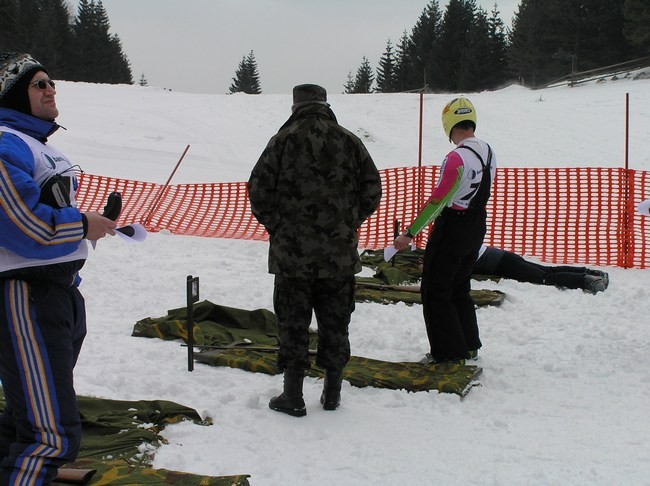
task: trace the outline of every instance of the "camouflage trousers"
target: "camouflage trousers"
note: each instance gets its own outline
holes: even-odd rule
[[[316,359],[316,365],[323,369],[334,370],[342,370],[350,359],[350,349],[348,328],[355,305],[354,299],[355,281],[354,276],[315,279],[291,278],[276,275],[274,287],[274,309],[277,316],[280,347],[278,355],[278,368],[282,371],[288,368],[306,369],[310,368],[309,353],[309,329],[312,319],[312,311],[316,316],[318,331],[318,339]]]

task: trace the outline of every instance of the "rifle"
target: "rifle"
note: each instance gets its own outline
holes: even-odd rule
[[[193,347],[202,349],[226,351],[231,350],[238,350],[257,351],[262,352],[275,353],[279,352],[279,347],[275,346],[240,346],[235,344],[227,345],[198,345],[194,344]],[[308,353],[315,356],[318,352],[309,348]],[[181,347],[187,347],[187,344],[182,344]]]
[[[372,289],[397,291],[415,293],[420,293],[420,285],[399,285],[379,284],[363,282],[356,281],[356,286]]]
[[[54,483],[73,484],[85,485],[97,471],[96,469],[76,468],[72,467],[68,468],[59,468]]]

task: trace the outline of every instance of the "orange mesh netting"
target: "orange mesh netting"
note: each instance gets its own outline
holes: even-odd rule
[[[648,172],[611,168],[499,168],[488,207],[487,244],[556,264],[577,263],[607,266],[646,268],[650,266],[647,231],[648,219],[638,214],[636,207],[640,201],[650,198],[648,187]],[[169,230],[172,234],[256,240],[267,240],[268,235],[251,214],[245,183],[182,184],[166,186],[150,183],[82,174],[78,202],[80,209],[101,211],[111,191],[122,192],[124,204],[118,223],[123,224],[141,222],[150,231]],[[431,191],[437,177],[438,166],[382,169],[383,196],[377,212],[362,225],[359,236],[359,248],[378,249],[392,243],[396,220],[400,221],[402,229],[411,223],[423,201]],[[426,244],[426,234],[420,234],[416,242],[420,248]]]

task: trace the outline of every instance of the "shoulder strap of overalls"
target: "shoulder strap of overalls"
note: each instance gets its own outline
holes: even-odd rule
[[[488,144],[488,158],[486,164],[480,154],[475,150],[468,146],[462,145],[456,148],[463,148],[469,150],[474,153],[481,163],[482,169],[482,175],[480,185],[470,203],[470,208],[479,207],[485,207],[490,196],[491,182],[491,169],[492,153],[491,148]]]

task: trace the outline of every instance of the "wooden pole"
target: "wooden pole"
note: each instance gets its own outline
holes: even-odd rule
[[[161,200],[165,192],[168,187],[170,182],[189,149],[190,145],[188,144],[167,180],[165,184],[161,188],[145,219],[144,218],[143,224],[146,226],[150,221],[153,214]]]

